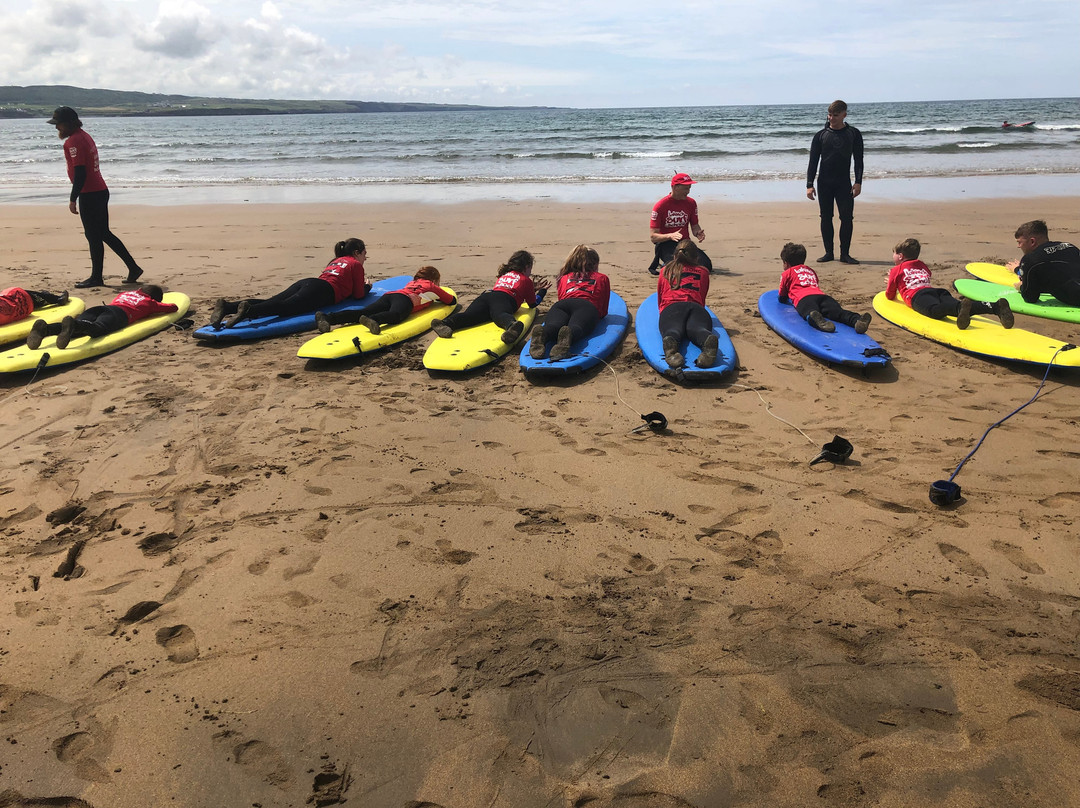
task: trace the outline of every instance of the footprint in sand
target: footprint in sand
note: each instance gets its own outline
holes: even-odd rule
[[[1041,575],[1045,573],[1045,570],[1025,553],[1023,549],[1018,546],[999,540],[993,540],[990,547],[995,551],[1000,553],[1010,562],[1023,571],[1030,574]]]
[[[247,740],[237,733],[227,730],[214,736],[215,742],[226,747],[235,763],[239,764],[269,783],[283,789],[288,787],[291,781],[291,774],[285,759],[277,749],[265,742],[258,740]]]
[[[661,792],[641,792],[637,793],[623,794],[610,797],[588,796],[580,797],[572,803],[573,808],[696,808],[694,804],[676,796]]]
[[[957,566],[962,573],[978,577],[987,577],[987,570],[971,557],[967,552],[956,546],[946,543],[939,543],[938,548],[942,555]]]
[[[199,655],[195,634],[191,628],[185,625],[178,625],[169,627],[163,627],[156,632],[155,638],[159,645],[163,646],[167,650],[169,660],[176,663],[186,663],[195,660]]]

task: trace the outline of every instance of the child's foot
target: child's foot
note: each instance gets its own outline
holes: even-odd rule
[[[515,344],[524,332],[524,322],[516,321],[505,329],[501,336],[502,341],[506,344],[511,345]]]
[[[696,366],[700,368],[708,368],[713,366],[716,361],[718,349],[718,337],[714,334],[710,334],[706,339],[699,355],[695,361]]]
[[[26,342],[27,347],[32,350],[38,350],[43,340],[47,335],[47,325],[46,321],[42,319],[38,319],[33,324],[30,332],[27,337]]]
[[[572,338],[572,332],[569,326],[562,326],[558,333],[557,340],[550,353],[550,358],[555,361],[564,359],[569,355]]]
[[[969,327],[972,314],[972,301],[964,297],[960,303],[960,308],[956,318],[956,324],[958,329],[965,330]]]
[[[452,327],[443,320],[441,319],[433,319],[431,325],[433,330],[439,338],[451,338],[454,332]]]
[[[667,364],[672,368],[682,368],[685,362],[683,355],[679,351],[679,343],[674,337],[666,336],[663,340],[664,357]]]
[[[365,327],[374,335],[379,335],[381,332],[381,327],[379,323],[373,319],[367,316],[362,315],[358,317],[357,323]]]
[[[70,296],[68,291],[64,291],[59,295],[55,304],[53,305],[61,306],[65,305],[70,301]]]
[[[811,311],[806,320],[817,330],[827,333],[831,333],[835,331],[835,325],[827,319],[818,311]]]
[[[867,331],[872,318],[870,313],[863,313],[858,319],[854,325],[854,329],[857,334],[865,334]]]
[[[1006,299],[999,299],[994,305],[995,311],[1004,329],[1011,329],[1015,323],[1014,315],[1011,309],[1010,305]]]
[[[544,358],[545,350],[545,345],[543,337],[543,325],[535,325],[532,330],[530,337],[530,344],[529,353],[531,358],[535,360],[540,360]]]
[[[137,267],[131,268],[130,267],[128,275],[124,282],[126,284],[131,284],[136,283],[143,273],[142,269],[136,266]]]
[[[324,313],[320,311],[315,313],[315,320],[316,328],[319,333],[328,333],[333,329],[328,319]]]
[[[224,328],[231,328],[240,322],[247,318],[250,306],[249,302],[245,300],[240,303],[236,313],[222,324]]]
[[[216,329],[220,328],[222,322],[226,315],[227,305],[227,301],[223,298],[218,298],[213,309],[210,321],[210,326]]]
[[[79,289],[86,288],[96,288],[104,285],[103,279],[101,278],[90,277],[90,278],[75,283],[74,287]]]
[[[75,326],[75,322],[74,318],[70,316],[65,316],[62,321],[59,334],[56,338],[56,347],[61,350],[66,349],[73,335]]]

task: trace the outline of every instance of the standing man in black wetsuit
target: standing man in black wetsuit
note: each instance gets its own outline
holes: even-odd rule
[[[840,262],[848,264],[860,263],[850,254],[853,225],[854,198],[860,194],[863,172],[863,140],[859,129],[846,125],[847,105],[843,100],[837,100],[828,106],[827,125],[815,135],[812,141],[806,182],[808,199],[815,200],[814,182],[817,177],[817,199],[819,203],[822,236],[825,252],[818,262],[834,261],[833,201],[840,217]],[[850,170],[854,160],[855,182],[851,183]]]

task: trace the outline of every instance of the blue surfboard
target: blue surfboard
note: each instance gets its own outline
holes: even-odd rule
[[[231,328],[218,328],[208,325],[198,329],[193,333],[196,339],[213,342],[230,342],[255,340],[315,330],[315,310],[300,315],[264,317],[246,320]],[[377,281],[372,284],[372,288],[364,298],[358,299],[351,298],[323,309],[326,313],[361,309],[369,305],[386,292],[400,290],[413,279],[411,275],[401,275]]]
[[[553,360],[547,357],[537,360],[530,356],[531,339],[524,347],[519,358],[519,366],[528,376],[554,376],[576,374],[594,367],[613,352],[623,339],[629,327],[629,314],[626,303],[618,294],[610,292],[607,314],[589,335],[571,345],[570,355],[560,360]]]
[[[713,324],[713,332],[718,336],[718,350],[716,363],[710,368],[698,368],[694,363],[701,350],[684,339],[679,349],[685,359],[684,368],[672,369],[665,360],[659,325],[658,297],[655,292],[643,301],[635,314],[635,332],[640,349],[647,362],[662,375],[678,381],[697,382],[717,381],[736,368],[737,358],[733,343],[713,311],[706,307]]]
[[[771,290],[761,295],[758,302],[758,309],[764,322],[775,332],[795,347],[815,358],[835,364],[862,368],[883,366],[891,363],[891,358],[877,342],[865,334],[857,334],[851,326],[835,322],[835,332],[828,333],[817,330],[800,316],[793,305],[780,302],[777,290]]]

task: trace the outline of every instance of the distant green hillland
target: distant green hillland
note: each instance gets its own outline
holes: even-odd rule
[[[0,86],[0,118],[20,118],[49,117],[57,106],[73,106],[81,115],[96,116],[192,116],[396,112],[439,111],[473,111],[511,108],[467,105],[341,101],[258,100],[171,95],[99,89],[89,89],[60,85],[44,86]]]

